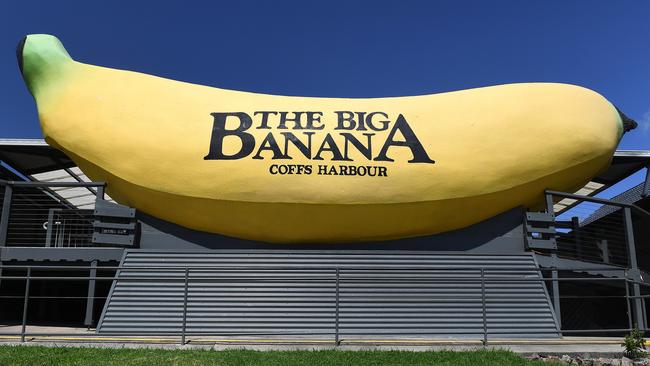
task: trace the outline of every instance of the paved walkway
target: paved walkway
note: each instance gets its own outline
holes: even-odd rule
[[[614,337],[565,337],[557,339],[489,339],[486,347],[480,339],[401,338],[344,338],[337,347],[332,338],[282,337],[244,337],[190,336],[186,337],[186,344],[181,345],[181,336],[109,336],[98,334],[92,329],[70,327],[30,326],[26,328],[25,342],[21,342],[21,325],[0,326],[0,344],[13,345],[30,345],[125,348],[206,349],[301,350],[324,349],[359,350],[375,349],[380,350],[407,350],[416,351],[447,350],[470,350],[484,348],[507,349],[520,354],[548,354],[561,355],[566,354],[583,357],[612,357],[620,354],[622,350],[622,338]]]

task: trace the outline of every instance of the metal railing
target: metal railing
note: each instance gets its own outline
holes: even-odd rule
[[[640,246],[635,244],[635,230],[647,228],[650,223],[650,213],[633,204],[623,203],[611,200],[552,191],[547,191],[548,212],[554,213],[555,238],[557,242],[557,256],[586,261],[628,267],[634,266],[630,262],[632,245],[636,255]],[[570,205],[567,210],[564,205],[554,204],[556,202],[566,203]],[[559,209],[565,210],[558,214]]]
[[[0,336],[18,336],[23,343],[30,337],[93,337],[104,336],[143,337],[167,337],[185,344],[190,337],[218,336],[223,337],[325,337],[336,345],[355,337],[434,337],[440,333],[435,331],[436,322],[445,322],[455,337],[475,339],[486,345],[493,339],[534,333],[529,324],[503,327],[500,323],[505,319],[519,316],[523,319],[533,317],[533,325],[540,321],[542,314],[530,311],[531,299],[506,290],[531,285],[535,289],[543,281],[566,284],[573,283],[581,287],[585,281],[609,290],[610,294],[565,295],[560,297],[561,301],[608,302],[610,308],[594,314],[594,318],[605,316],[614,308],[620,311],[618,320],[609,327],[561,328],[563,334],[624,334],[635,328],[647,330],[646,316],[638,314],[632,303],[650,297],[650,292],[632,296],[630,287],[637,285],[646,290],[648,285],[627,279],[623,272],[612,278],[594,276],[580,277],[541,278],[539,271],[522,276],[522,269],[468,268],[453,267],[430,269],[418,269],[346,267],[174,267],[99,267],[105,273],[113,271],[115,275],[97,275],[97,268],[49,266],[5,266],[0,267],[0,283],[6,286],[7,282],[24,282],[23,291],[8,295],[0,294],[0,302],[17,301],[22,302],[21,322],[15,331],[0,331]],[[165,329],[141,331],[133,330],[92,333],[30,331],[30,307],[34,301],[58,299],[86,301],[86,320],[92,316],[93,301],[108,298],[94,293],[97,281],[120,281],[124,285],[136,284],[148,286],[164,285],[168,291],[150,300],[158,303],[154,308],[173,307],[172,326]],[[257,286],[268,286],[280,280],[284,287],[301,285],[303,289],[299,300],[290,293],[282,292],[282,287],[269,287],[270,291],[279,291],[278,300],[268,300],[274,308],[265,309],[269,314],[255,313],[253,300],[248,299]],[[87,296],[54,296],[34,294],[34,284],[51,282],[82,281],[89,283]],[[255,322],[261,316],[270,324],[261,329],[249,326],[219,328],[219,324],[227,324],[236,313]],[[436,304],[453,304],[457,312],[466,311],[461,318],[445,319],[451,312],[427,317]],[[395,331],[391,309],[408,304],[398,321],[409,327],[406,331]],[[307,326],[284,329],[282,325],[294,320],[308,322],[315,318],[322,320],[317,327]],[[216,302],[211,303],[201,294],[207,289],[226,285],[231,287],[221,288]],[[370,315],[373,327],[357,328],[351,325],[356,318]],[[350,307],[365,301],[379,303],[378,307],[371,309]],[[209,313],[209,309],[224,302],[231,302],[230,309]],[[590,271],[624,271],[619,269],[593,267]],[[201,325],[211,321],[218,326],[209,330]],[[142,317],[164,317],[160,310]],[[63,272],[59,275],[43,274],[46,270]],[[557,333],[558,328],[545,330],[548,336]],[[465,291],[446,291],[451,285]],[[79,275],[79,271],[92,271],[87,275]],[[73,272],[72,276],[62,275],[65,271]],[[141,311],[132,305],[130,312]],[[578,268],[563,271],[586,271]],[[368,311],[379,311],[379,314],[367,314]],[[399,291],[401,285],[409,291]],[[135,314],[132,321],[140,321]],[[393,291],[384,291],[390,285]],[[151,296],[144,292],[141,297]]]
[[[2,209],[0,217],[0,246],[41,247],[79,247],[92,246],[93,226],[94,217],[92,207],[95,194],[103,197],[105,183],[98,182],[44,182],[10,181],[0,180],[0,189],[2,193]],[[82,198],[87,198],[90,190],[92,200],[81,205],[72,203]]]
[[[559,324],[562,325],[562,317],[559,282],[559,272],[564,269],[558,263],[558,258],[563,258],[609,265],[623,269],[625,277],[631,285],[632,305],[636,323],[646,324],[645,298],[641,293],[642,279],[634,228],[646,230],[650,219],[650,213],[633,204],[600,198],[545,190],[546,214],[527,214],[527,219],[534,220],[532,225],[526,223],[527,242],[535,246],[531,249],[541,254],[550,256],[550,276],[552,280],[550,289]],[[649,263],[650,252],[644,255],[645,263]]]

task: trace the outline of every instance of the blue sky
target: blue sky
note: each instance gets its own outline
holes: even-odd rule
[[[599,1],[405,1],[114,1],[5,1],[0,7],[0,137],[31,138],[41,136],[34,102],[20,78],[15,57],[15,46],[25,34],[50,33],[58,36],[75,59],[88,63],[143,72],[179,80],[233,89],[290,95],[355,97],[375,97],[434,93],[514,82],[548,81],[578,84],[600,92],[642,126],[624,137],[619,149],[650,149],[650,1],[641,0]]]

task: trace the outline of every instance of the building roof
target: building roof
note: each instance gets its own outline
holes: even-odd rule
[[[594,196],[640,170],[650,166],[650,150],[617,150],[614,154],[611,165],[608,169],[597,176],[580,189],[573,193],[586,196]],[[573,199],[566,198],[561,200],[554,205],[554,212],[558,215],[568,210],[580,202]]]
[[[627,190],[612,198],[611,201],[628,204],[635,204],[648,197],[643,195],[645,186],[645,182],[643,182]],[[580,226],[585,226],[621,209],[619,208],[621,207],[609,205],[603,205],[596,210],[589,216],[580,222]]]
[[[19,175],[6,169],[4,174],[11,174],[6,178],[15,179],[26,178],[33,181],[48,182],[87,182],[91,181],[75,164],[69,157],[62,152],[50,146],[43,139],[0,139],[0,160],[15,170]],[[79,209],[94,209],[96,189],[91,187],[53,187],[49,190],[54,192],[68,203]],[[111,197],[105,196],[106,200],[112,201]]]
[[[29,175],[51,171],[59,169],[75,167],[75,165],[69,157],[62,152],[50,146],[42,139],[0,139],[0,160],[9,165],[24,175]]]

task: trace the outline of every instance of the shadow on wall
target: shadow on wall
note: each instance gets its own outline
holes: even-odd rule
[[[524,209],[520,207],[503,213],[482,222],[466,228],[430,236],[380,242],[336,244],[275,244],[238,239],[221,235],[195,231],[140,213],[137,217],[141,224],[140,249],[165,249],[188,250],[213,249],[270,249],[313,250],[412,250],[435,251],[463,251],[479,253],[518,253],[524,251],[524,242],[522,226]]]

